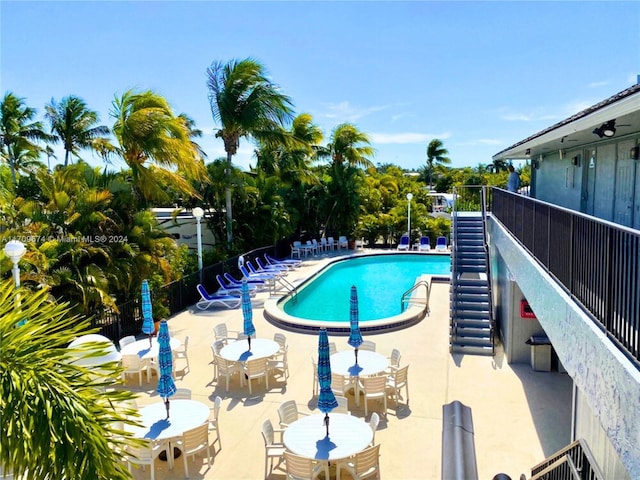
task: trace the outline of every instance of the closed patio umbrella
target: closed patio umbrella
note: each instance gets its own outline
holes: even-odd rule
[[[359,318],[358,305],[357,290],[355,286],[351,286],[350,307],[350,334],[348,340],[349,345],[355,348],[355,359],[356,365],[358,360],[358,347],[364,342],[359,327]]]
[[[339,405],[331,388],[331,374],[330,357],[328,336],[326,328],[321,328],[319,332],[318,357],[318,379],[320,390],[318,400],[318,409],[325,414],[324,421],[326,428],[326,435],[329,436],[329,418],[328,413]]]
[[[158,336],[158,352],[159,374],[157,389],[158,395],[164,399],[167,413],[167,420],[169,417],[169,412],[170,408],[169,399],[176,391],[176,387],[173,379],[172,352],[170,344],[170,336],[167,321],[163,319],[160,324]]]
[[[243,328],[243,333],[247,336],[249,351],[251,348],[251,335],[254,335],[256,333],[255,328],[252,321],[252,305],[247,281],[243,279],[241,290],[242,306],[242,310],[244,319]]]
[[[142,332],[148,335],[149,338],[150,348],[152,343],[152,339],[151,335],[154,330],[154,326],[152,310],[151,299],[148,282],[146,279],[142,281],[141,293],[142,301],[142,313],[143,317]]]

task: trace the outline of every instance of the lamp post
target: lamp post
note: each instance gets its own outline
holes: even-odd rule
[[[21,242],[17,240],[10,240],[5,246],[4,251],[6,255],[10,258],[13,263],[12,271],[16,289],[20,288],[20,271],[18,263],[26,251],[25,245]]]
[[[204,214],[203,208],[197,207],[192,210],[192,215],[196,218],[197,226],[197,244],[198,262],[198,266],[200,274],[200,281],[202,284],[202,271],[203,267],[202,250],[201,224],[201,219]]]
[[[411,246],[410,230],[411,232],[411,221],[410,217],[411,207],[411,201],[413,197],[412,193],[407,193],[406,197],[408,201],[408,229],[409,243]]]

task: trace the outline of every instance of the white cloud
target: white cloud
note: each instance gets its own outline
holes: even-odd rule
[[[506,121],[520,121],[524,122],[541,121],[547,121],[561,118],[557,115],[545,113],[537,112],[527,113],[517,112],[515,113],[506,113],[502,114],[500,118]]]
[[[331,103],[326,105],[327,111],[318,115],[327,118],[337,119],[341,122],[354,122],[364,117],[376,112],[388,109],[391,106],[387,105],[366,107],[360,107],[352,106],[347,100],[339,103]]]
[[[587,85],[589,89],[590,88],[596,88],[604,86],[610,85],[611,82],[607,80],[603,81],[598,81],[592,82]]]
[[[448,132],[444,132],[440,134],[419,133],[411,132],[405,132],[401,133],[371,133],[369,136],[373,144],[404,144],[427,143],[435,138],[442,139],[450,138],[451,134]]]

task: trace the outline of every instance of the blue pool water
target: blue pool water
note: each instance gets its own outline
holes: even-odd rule
[[[360,321],[377,320],[401,314],[401,299],[403,294],[414,285],[416,278],[424,274],[437,275],[450,275],[450,257],[446,255],[398,254],[361,256],[336,262],[316,276],[298,292],[296,302],[289,300],[284,304],[283,309],[289,315],[303,319],[342,322],[349,321],[350,297],[350,289],[352,285],[356,286],[358,293]]]

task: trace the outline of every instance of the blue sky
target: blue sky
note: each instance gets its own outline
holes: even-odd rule
[[[408,169],[425,165],[427,144],[434,138],[442,139],[455,167],[489,164],[493,154],[635,83],[640,72],[640,2],[592,1],[537,2],[509,1],[317,2],[109,1],[36,2],[0,1],[0,92],[13,91],[42,115],[45,103],[73,94],[85,99],[89,107],[99,112],[103,124],[113,125],[109,113],[114,96],[131,88],[151,89],[166,97],[177,113],[187,113],[206,134],[199,141],[210,161],[224,155],[222,142],[212,136],[215,129],[207,98],[206,70],[212,62],[251,57],[263,62],[271,77],[294,102],[296,113],[309,112],[328,138],[335,125],[350,121],[370,136],[376,152],[374,163],[392,163]],[[243,142],[234,162],[243,169],[254,164],[252,143]]]

